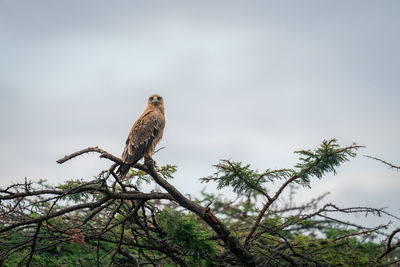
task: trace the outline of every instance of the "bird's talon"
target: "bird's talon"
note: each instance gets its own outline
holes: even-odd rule
[[[145,163],[150,163],[150,164],[155,166],[156,164],[156,162],[151,158],[145,158]]]

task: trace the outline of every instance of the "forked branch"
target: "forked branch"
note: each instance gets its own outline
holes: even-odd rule
[[[390,234],[390,235],[388,239],[387,247],[385,251],[379,256],[379,258],[383,258],[384,257],[393,251],[397,248],[400,247],[400,239],[394,244],[393,245],[391,244],[393,239],[396,234],[400,232],[400,228],[399,228],[395,230]]]

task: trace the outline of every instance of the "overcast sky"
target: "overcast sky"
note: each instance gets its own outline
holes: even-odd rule
[[[295,200],[300,203],[325,192],[332,192],[327,200],[342,206],[363,206],[386,207],[399,216],[400,173],[361,155],[369,154],[400,165],[400,88],[400,1],[122,1],[0,1],[0,183],[1,187],[26,178],[34,180],[44,178],[55,185],[71,178],[90,179],[111,164],[93,153],[58,166],[56,160],[67,154],[89,146],[98,146],[118,156],[122,153],[124,142],[134,121],[145,109],[148,96],[157,92],[164,97],[167,123],[160,147],[165,146],[154,158],[159,165],[170,163],[178,165],[178,173],[172,183],[185,194],[197,195],[204,186],[197,179],[212,174],[219,159],[230,159],[249,163],[257,170],[291,167],[297,162],[293,150],[317,147],[323,139],[337,138],[343,146],[356,142],[367,147],[361,150],[358,157],[340,167],[336,176],[330,175],[312,183],[312,189],[301,189]],[[215,185],[209,183],[206,189],[215,192]]]

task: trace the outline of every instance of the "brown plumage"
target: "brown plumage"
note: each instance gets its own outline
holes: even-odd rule
[[[147,108],[134,124],[126,141],[126,145],[122,155],[123,164],[118,168],[117,173],[120,174],[120,177],[124,177],[129,170],[131,166],[138,162],[141,158],[150,159],[151,161],[157,143],[161,140],[165,124],[164,107],[163,98],[159,95],[156,94],[149,97]]]

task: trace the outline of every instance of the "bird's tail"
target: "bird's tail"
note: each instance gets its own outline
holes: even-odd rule
[[[125,164],[121,164],[117,170],[116,173],[117,174],[120,181],[124,179],[125,178],[127,173],[129,172],[130,168],[133,165],[131,164],[127,164],[123,163]]]

